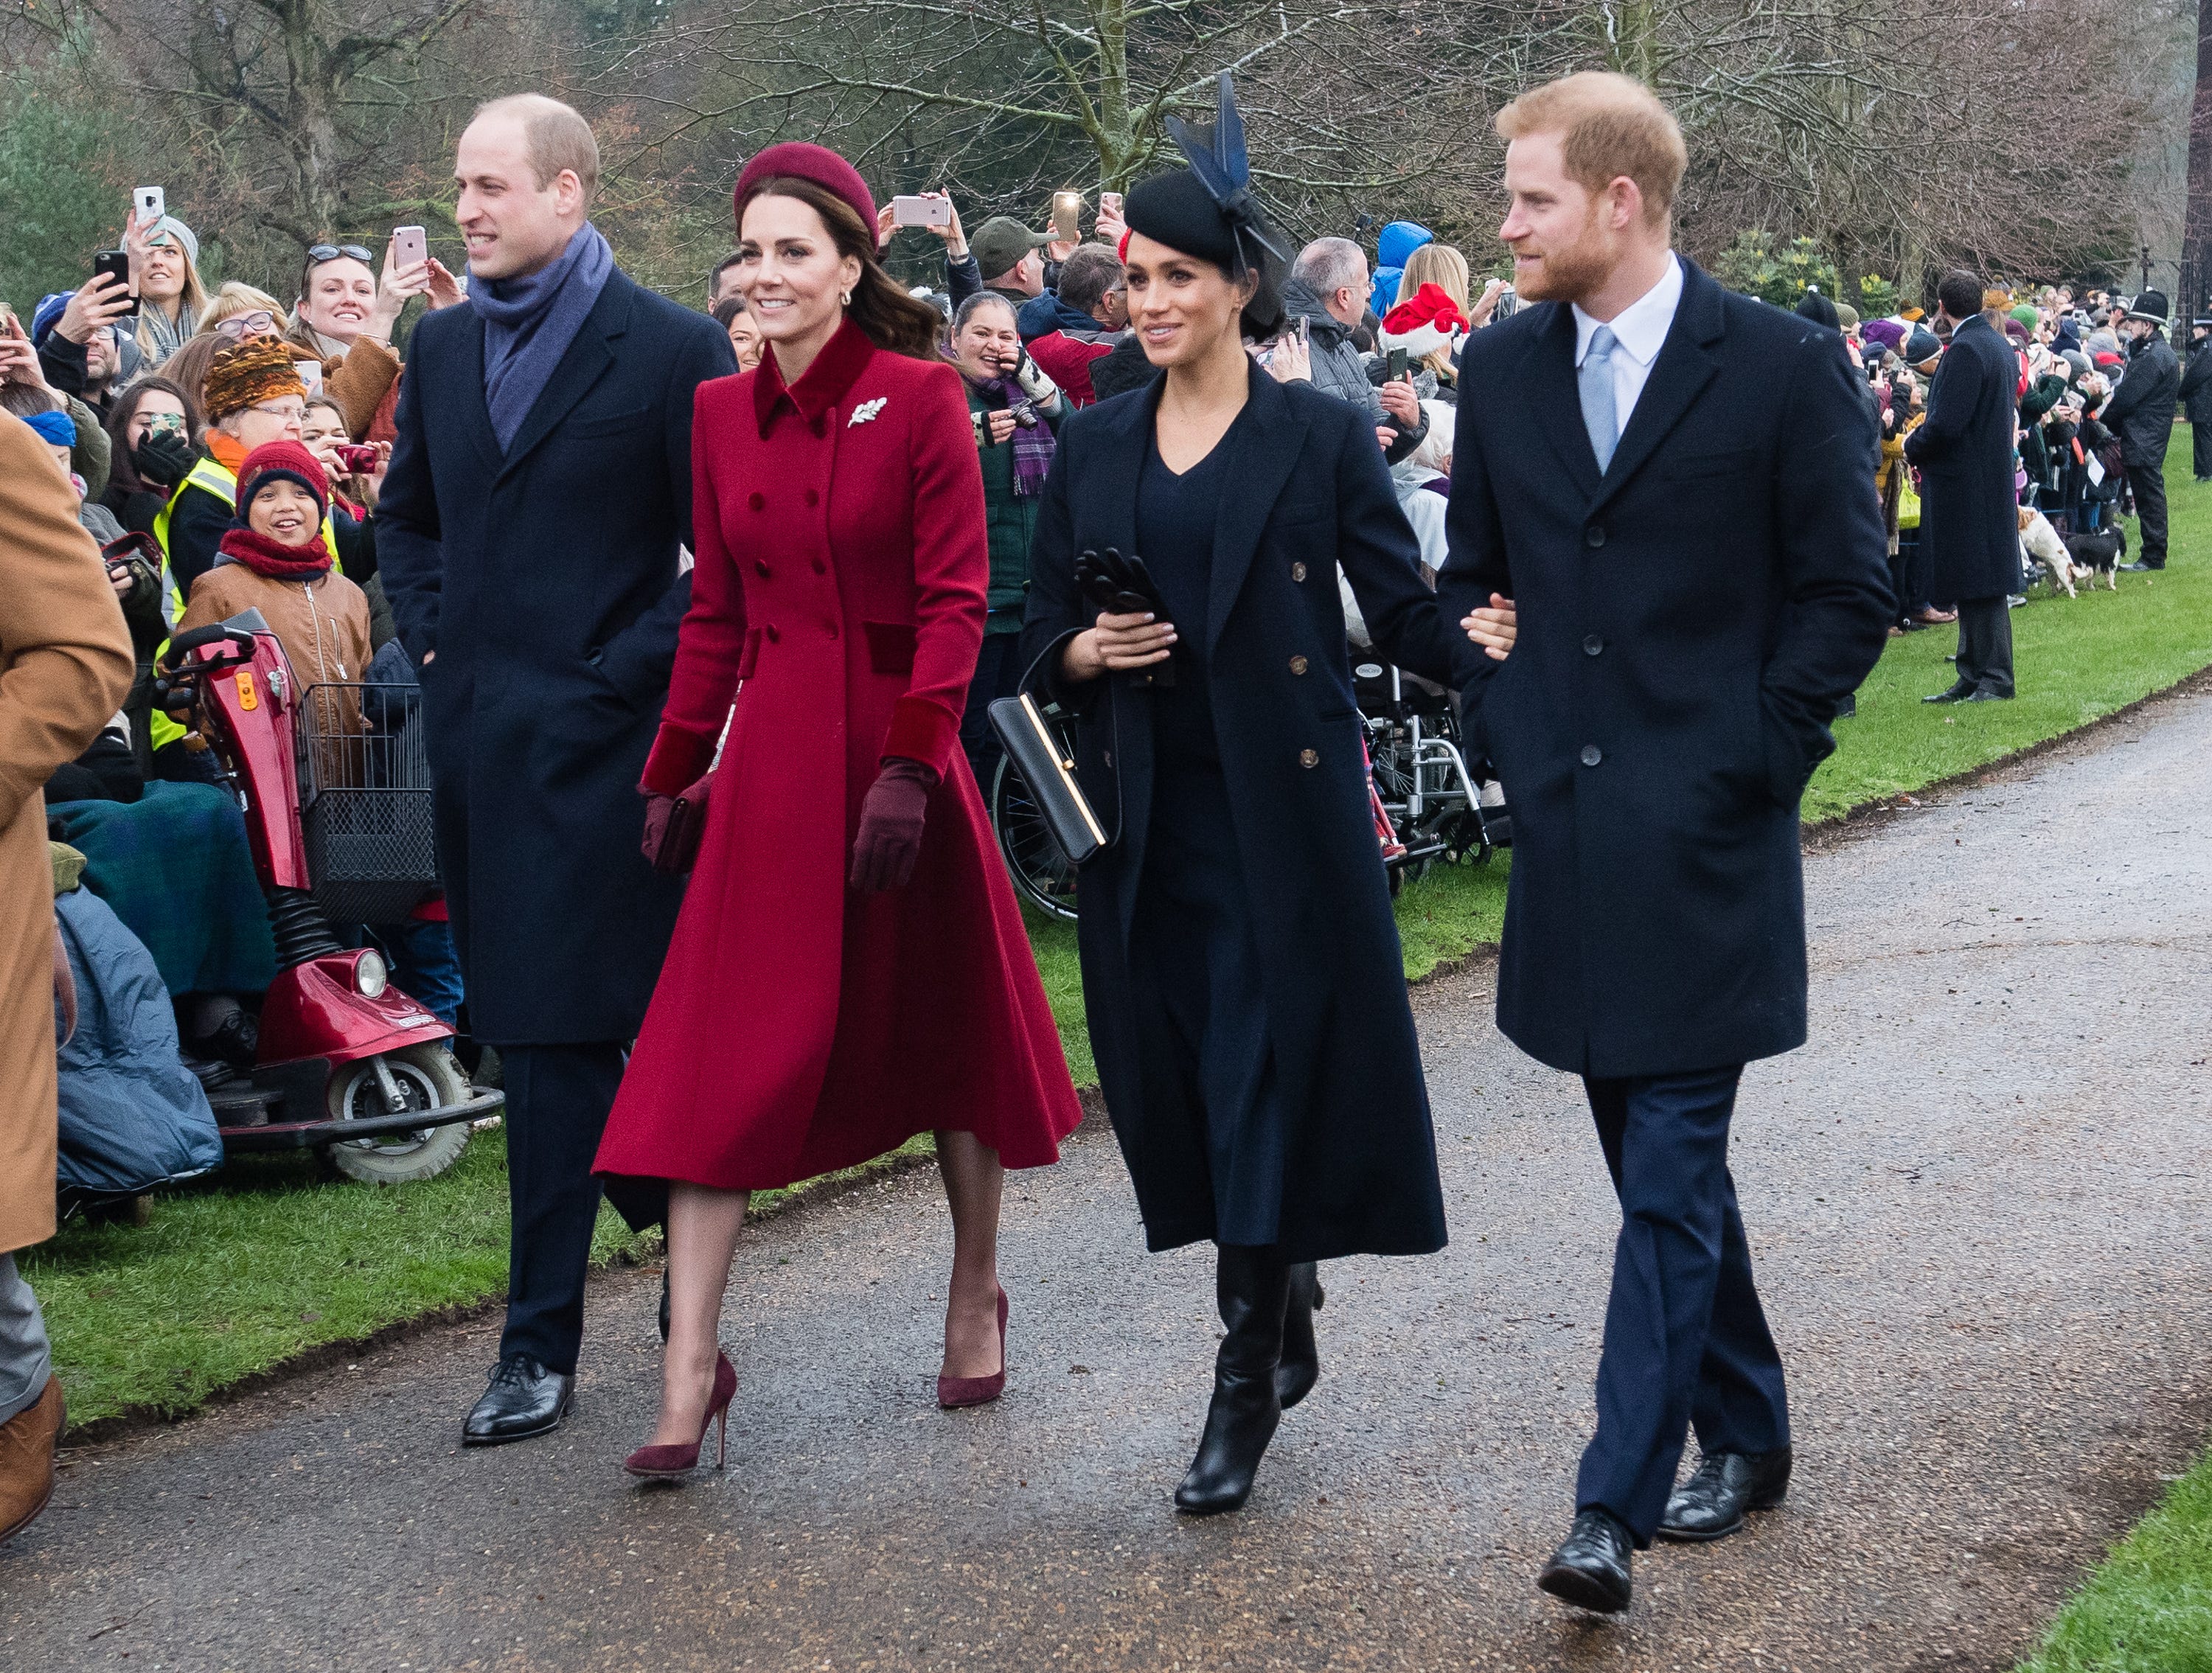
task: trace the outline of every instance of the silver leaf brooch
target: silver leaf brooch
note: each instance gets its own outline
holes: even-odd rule
[[[888,397],[879,397],[860,405],[853,411],[848,422],[848,428],[868,423],[875,419],[887,405]]]

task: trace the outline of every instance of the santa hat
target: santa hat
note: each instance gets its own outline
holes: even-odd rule
[[[1379,341],[1383,350],[1406,350],[1410,358],[1421,359],[1449,345],[1468,331],[1468,322],[1455,301],[1443,288],[1434,283],[1422,283],[1411,299],[1401,301],[1382,317]]]

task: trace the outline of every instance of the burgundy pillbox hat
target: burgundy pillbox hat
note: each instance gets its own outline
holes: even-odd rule
[[[774,178],[796,178],[818,185],[851,207],[872,234],[878,212],[871,192],[857,170],[843,156],[824,147],[804,142],[783,142],[757,153],[742,171],[733,198],[733,211],[741,224],[743,207],[757,184]]]

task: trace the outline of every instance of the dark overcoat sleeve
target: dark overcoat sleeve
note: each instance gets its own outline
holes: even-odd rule
[[[1828,723],[1881,656],[1894,611],[1887,576],[1886,528],[1864,459],[1875,444],[1874,419],[1857,392],[1848,360],[1833,335],[1815,332],[1806,338],[1782,425],[1774,473],[1775,548],[1785,604],[1779,636],[1766,661],[1761,684],[1769,787],[1778,801],[1794,804],[1816,767],[1835,747]]]
[[[1515,596],[1509,556],[1480,436],[1468,413],[1462,421],[1468,427],[1455,444],[1447,514],[1447,559],[1438,575],[1437,596],[1448,620],[1455,624],[1477,608],[1487,606],[1493,594],[1510,599]],[[1488,753],[1482,728],[1482,704],[1488,684],[1502,664],[1471,642],[1461,684],[1462,727],[1470,757]]]
[[[425,430],[424,390],[434,387],[441,373],[431,338],[434,314],[417,327],[410,349],[414,359],[410,375],[402,379],[395,420],[396,436],[377,506],[379,569],[403,646],[418,666],[437,647],[444,569],[441,526]]]
[[[1345,426],[1336,450],[1335,473],[1338,514],[1338,556],[1376,648],[1392,662],[1423,678],[1455,689],[1474,673],[1467,653],[1475,649],[1450,613],[1420,576],[1419,544],[1398,501],[1392,478],[1364,423]]]
[[[695,551],[692,429],[697,388],[702,383],[736,373],[735,356],[726,333],[702,318],[701,330],[688,331],[672,357],[672,373],[663,394],[664,454],[671,504],[678,508],[682,543]],[[599,669],[623,696],[640,707],[658,703],[666,693],[677,650],[679,626],[690,601],[691,582],[688,574],[603,648]]]
[[[1962,447],[1980,405],[1984,373],[1981,359],[1970,352],[1960,353],[1954,341],[1929,391],[1925,419],[1905,440],[1905,459],[1917,466],[1940,465]]]

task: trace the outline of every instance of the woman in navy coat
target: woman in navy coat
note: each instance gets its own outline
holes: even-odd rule
[[[1405,666],[1446,682],[1473,652],[1419,579],[1417,549],[1366,415],[1300,382],[1279,383],[1250,362],[1242,342],[1282,328],[1265,227],[1232,221],[1191,172],[1146,180],[1128,197],[1127,293],[1137,335],[1163,377],[1068,420],[1039,518],[1024,648],[1038,683],[1077,715],[1078,778],[1117,839],[1084,871],[1079,934],[1088,1020],[1106,1100],[1154,1250],[1208,1238],[1219,1244],[1218,1304],[1226,1325],[1204,1439],[1176,1503],[1196,1514],[1242,1505],[1283,1407],[1304,1396],[1317,1374],[1310,1311],[1319,1298],[1311,1262],[1358,1253],[1427,1254],[1446,1241],[1430,1116],[1382,859],[1369,809],[1363,735],[1352,692],[1336,569],[1346,569],[1378,648]],[[1079,554],[1110,549],[1142,557],[1164,599],[1159,612],[1111,616],[1079,597],[1073,575]]]

